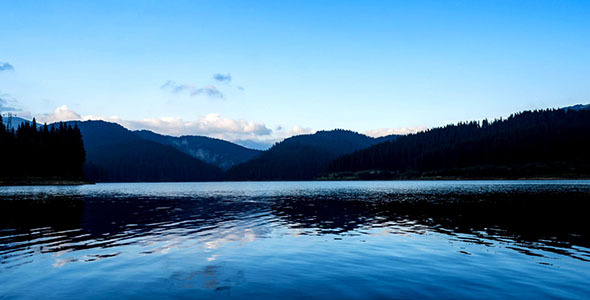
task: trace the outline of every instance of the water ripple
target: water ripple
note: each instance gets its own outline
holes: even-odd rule
[[[285,183],[141,184],[100,185],[85,187],[13,187],[0,191],[0,279],[15,287],[21,282],[28,282],[32,268],[61,276],[83,276],[96,279],[115,269],[130,278],[138,271],[158,289],[162,283],[175,290],[185,285],[194,292],[203,288],[224,296],[239,293],[250,295],[239,286],[256,287],[272,279],[267,275],[279,272],[274,281],[285,284],[267,287],[287,291],[295,281],[301,287],[292,291],[291,298],[308,294],[314,285],[334,286],[339,278],[354,281],[358,289],[365,287],[375,292],[404,287],[407,293],[396,294],[401,297],[427,297],[435,295],[413,287],[422,283],[434,291],[446,290],[442,282],[464,287],[469,282],[469,289],[480,292],[494,292],[499,296],[520,295],[503,284],[524,276],[536,277],[538,282],[523,281],[517,284],[524,290],[531,288],[546,296],[579,295],[589,291],[587,287],[576,286],[579,293],[570,293],[571,285],[590,278],[590,228],[586,214],[590,201],[590,184],[586,182],[531,182],[373,183]],[[562,282],[554,276],[565,276],[557,270],[566,270],[569,283]],[[483,270],[477,282],[471,278],[475,269]],[[392,282],[392,276],[406,275],[404,280]],[[454,296],[468,295],[464,291],[447,294]],[[541,284],[553,286],[553,290],[541,288]],[[86,265],[102,266],[97,269],[87,269]],[[419,276],[433,280],[420,281]],[[354,295],[334,294],[348,298]],[[379,274],[390,274],[382,279]],[[55,281],[43,279],[48,284]]]

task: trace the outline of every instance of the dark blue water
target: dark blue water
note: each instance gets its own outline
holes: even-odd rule
[[[445,298],[559,298],[586,299],[590,297],[590,181],[528,181],[506,182],[453,181],[449,182],[326,182],[103,184],[73,187],[0,187],[0,299],[159,299],[168,298],[191,299],[214,298],[296,299]]]

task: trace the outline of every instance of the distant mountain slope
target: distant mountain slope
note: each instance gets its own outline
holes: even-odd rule
[[[338,158],[330,164],[329,171],[342,174],[342,178],[355,175],[350,173],[371,170],[386,170],[395,178],[433,176],[450,176],[476,178],[489,177],[517,178],[526,177],[572,177],[577,178],[590,176],[590,110],[580,109],[553,109],[555,110],[527,111],[513,115],[506,119],[500,119],[493,122],[469,122],[432,129],[421,133],[400,137],[395,141],[381,143],[355,153]],[[338,174],[333,174],[332,179],[338,179]]]
[[[12,117],[3,116],[2,123],[10,129],[15,129],[15,130],[22,124],[27,123],[31,125],[32,121],[22,118],[14,116]],[[42,126],[43,124],[36,123],[38,128]]]
[[[71,121],[67,124],[77,124],[80,129],[83,136],[85,146],[87,150],[107,145],[129,142],[134,142],[142,140],[142,139],[131,131],[118,124],[104,121]]]
[[[76,123],[81,131],[86,151],[85,177],[89,180],[100,182],[165,181],[200,181],[219,180],[222,172],[216,167],[203,162],[180,151],[174,147],[143,139],[134,133],[117,124],[101,121],[87,121],[81,122],[76,121],[68,123]]]
[[[590,104],[577,104],[572,106],[561,108],[567,111],[568,110],[590,110]]]
[[[375,138],[374,139],[374,144],[383,143],[381,142],[393,141],[398,140],[396,139],[402,135],[393,134],[391,135],[383,136]]]
[[[274,145],[274,146],[257,157],[233,168],[228,170],[226,178],[233,180],[303,180],[312,179],[320,172],[324,170],[330,161],[342,155],[351,153],[357,150],[371,146],[375,143],[376,139],[355,132],[343,130],[335,130],[331,131],[321,131],[313,134],[294,136]]]
[[[162,144],[172,146],[183,152],[210,164],[215,165],[224,170],[226,170],[236,165],[249,160],[261,153],[262,151],[250,149],[240,146],[230,142],[218,139],[201,136],[186,136],[176,137],[157,134],[151,131],[145,130],[133,132],[143,139],[153,141]]]

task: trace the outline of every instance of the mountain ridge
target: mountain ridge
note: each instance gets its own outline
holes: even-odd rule
[[[307,180],[312,179],[327,166],[330,161],[338,157],[367,147],[383,139],[372,138],[363,134],[348,130],[336,129],[329,131],[319,131],[313,134],[308,134],[293,136],[273,145],[270,149],[261,153],[258,157],[229,169],[226,174],[226,178],[230,180]],[[385,138],[392,140],[398,137],[393,135]]]
[[[464,122],[435,128],[422,132],[401,137],[395,141],[377,144],[365,149],[335,159],[328,168],[330,173],[324,179],[369,179],[372,175],[383,179],[402,178],[444,177],[493,178],[528,178],[537,176],[578,177],[590,176],[590,159],[587,155],[590,151],[590,109],[549,109],[516,113],[504,119]]]
[[[204,181],[221,180],[221,169],[193,157],[169,145],[165,145],[144,139],[119,124],[102,121],[70,121],[65,124],[76,124],[81,131],[86,153],[86,163],[84,169],[84,174],[86,179],[97,182],[178,181]]]
[[[546,110],[524,111],[503,119],[463,122],[430,129],[418,133],[400,136],[394,135],[375,138],[353,131],[340,129],[319,131],[315,133],[292,136],[281,141],[264,151],[250,149],[231,142],[209,137],[186,135],[177,137],[164,135],[147,130],[132,131],[118,124],[104,121],[69,121],[64,123],[79,126],[88,156],[84,171],[89,180],[102,181],[198,181],[221,180],[311,180],[320,177],[326,179],[350,179],[348,175],[331,175],[341,173],[365,172],[363,176],[376,170],[387,171],[380,175],[393,178],[466,175],[481,176],[511,175],[507,169],[526,176],[532,175],[531,167],[548,174],[559,169],[562,175],[568,172],[587,172],[573,165],[574,158],[586,164],[585,158],[574,151],[582,146],[586,147],[586,140],[590,140],[590,133],[586,136],[586,117],[590,116],[590,104],[578,104],[572,106]],[[559,151],[559,142],[574,153],[564,153],[559,160],[555,156]],[[16,123],[30,123],[27,119],[17,118]],[[553,157],[547,156],[551,149]],[[498,160],[489,160],[494,155]],[[526,140],[528,145],[519,141]],[[532,155],[536,160],[528,159]]]
[[[220,139],[203,136],[185,135],[177,137],[159,134],[148,130],[132,131],[143,139],[154,141],[163,144],[172,146],[181,151],[191,156],[210,164],[215,165],[223,170],[226,170],[240,163],[247,161],[260,154],[263,151],[250,149],[234,143]]]

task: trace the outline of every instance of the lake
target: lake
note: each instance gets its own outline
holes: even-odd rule
[[[67,186],[0,187],[0,299],[160,299],[173,297],[181,299],[226,298],[282,299],[465,298],[562,298],[581,299],[590,297],[590,181],[375,181],[371,182],[231,182],[209,183],[126,183]]]

